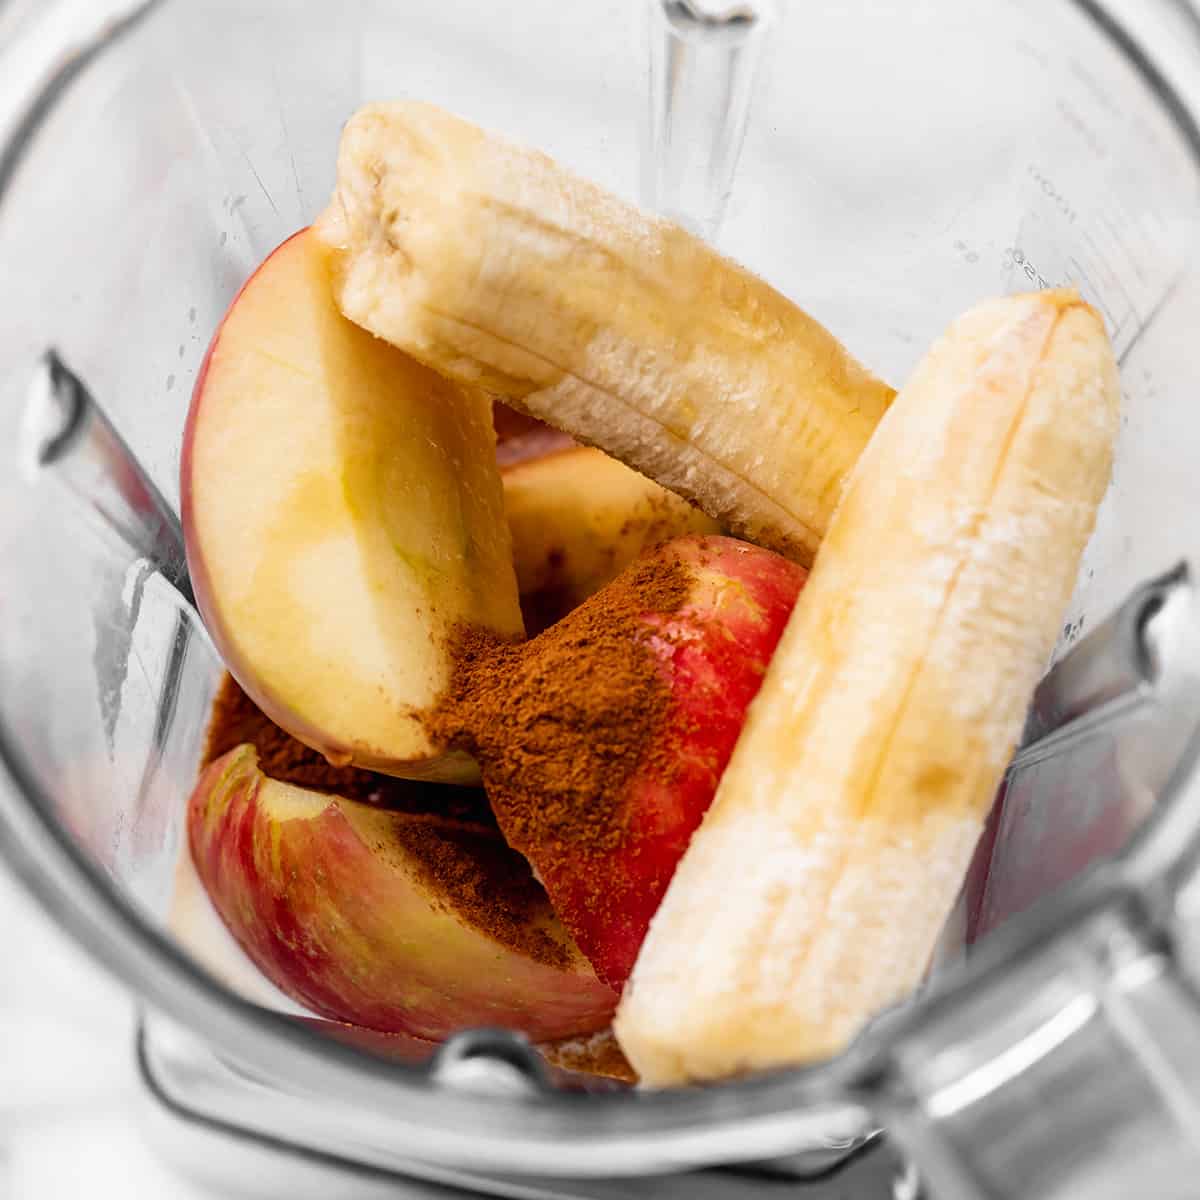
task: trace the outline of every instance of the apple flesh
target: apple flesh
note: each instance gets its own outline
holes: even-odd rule
[[[326,250],[306,229],[271,254],[238,294],[214,338],[196,384],[185,432],[182,469],[183,518],[189,566],[199,606],[216,646],[242,687],[277,724],[336,763],[349,763],[395,775],[464,782],[478,778],[473,761],[433,740],[423,718],[435,707],[453,669],[448,644],[456,630],[468,625],[510,638],[523,632],[488,396],[453,385],[343,318],[331,298]]]
[[[552,451],[501,466],[505,504],[513,545],[513,558],[526,626],[531,635],[552,625],[618,575],[644,551],[673,538],[690,533],[719,533],[717,524],[697,508],[599,450],[585,446],[551,447]]]
[[[655,745],[645,749],[619,795],[605,798],[617,815],[612,824],[622,832],[612,845],[598,849],[586,818],[531,822],[508,798],[533,793],[540,780],[566,776],[544,758],[523,757],[524,780],[504,761],[502,744],[491,758],[485,742],[479,749],[484,778],[502,832],[531,862],[562,920],[603,981],[620,990],[628,978],[649,925],[691,837],[708,808],[807,573],[801,567],[773,553],[730,538],[689,535],[650,550],[633,569],[644,569],[652,558],[676,561],[688,574],[687,598],[671,612],[641,612],[636,639],[651,657],[668,700]],[[543,753],[567,764],[582,751],[578,740],[588,734],[558,736]],[[597,803],[591,794],[544,796],[544,812]],[[562,621],[555,633],[564,634],[604,597],[602,592]],[[545,721],[555,723],[561,714],[547,711]]]
[[[383,809],[277,782],[262,774],[254,747],[245,744],[216,759],[203,771],[188,805],[188,835],[196,870],[222,920],[247,955],[274,985],[316,1014],[350,1025],[438,1040],[466,1026],[507,1026],[540,1041],[599,1031],[609,1024],[617,997],[599,981],[557,918],[524,863],[486,823]]]

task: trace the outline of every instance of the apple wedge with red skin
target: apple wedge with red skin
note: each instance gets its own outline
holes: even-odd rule
[[[516,638],[523,630],[499,472],[491,397],[450,383],[344,318],[333,301],[327,248],[305,229],[274,250],[241,288],[216,332],[195,386],[184,436],[181,466],[182,517],[189,569],[204,622],[231,673],[274,722],[333,761],[403,777],[463,783],[478,780],[477,768],[467,756],[430,738],[427,719],[453,672],[450,638],[462,626]]]
[[[523,460],[502,464],[505,507],[513,544],[513,559],[527,631],[532,635],[549,627],[605,585],[647,549],[687,533],[719,534],[717,523],[689,503],[597,449],[580,445],[554,449]]]
[[[274,781],[260,771],[254,746],[242,745],[212,762],[202,773],[188,805],[188,834],[197,872],[222,920],[252,961],[276,986],[321,1016],[358,1026],[439,1041],[460,1028],[485,1025],[509,1027],[540,1041],[599,1031],[609,1024],[617,997],[598,979],[556,917],[523,862],[487,824],[380,808]],[[486,899],[491,887],[509,899],[507,931],[497,931],[493,918],[472,909],[467,896]],[[431,877],[429,863],[438,863],[438,878]]]
[[[604,801],[614,807],[622,834],[614,848],[599,850],[584,831],[588,821],[560,820],[551,828],[526,820],[505,803],[509,787],[523,782],[508,775],[504,786],[488,789],[500,827],[511,844],[530,860],[557,912],[602,980],[619,990],[629,976],[651,920],[692,835],[704,817],[808,572],[773,553],[724,536],[686,536],[669,541],[643,555],[627,572],[658,559],[678,561],[689,576],[685,600],[671,612],[642,612],[640,641],[652,656],[669,701],[653,752],[645,752],[621,795]],[[561,621],[560,631],[585,618],[589,606],[604,602],[603,590]],[[568,760],[581,748],[566,737],[552,751]],[[589,794],[549,801],[584,804],[596,802]],[[481,755],[486,786],[492,765]]]

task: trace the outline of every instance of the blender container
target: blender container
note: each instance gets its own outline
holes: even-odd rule
[[[1200,277],[1194,256],[1200,209],[1200,18],[1185,0],[585,0],[501,6],[269,0],[9,0],[0,13],[0,752],[9,781],[0,792],[0,856],[71,934],[146,1000],[138,1053],[159,1105],[180,1120],[342,1163],[508,1196],[760,1196],[861,1161],[884,1138],[902,1166],[894,1194],[950,1197],[1189,1196],[1200,1164],[1200,775],[1200,618],[1194,596],[1200,498]],[[339,127],[361,102],[419,96],[547,152],[619,193],[684,221],[812,312],[878,373],[898,385],[952,316],[988,295],[1073,283],[1104,315],[1122,364],[1123,414],[1115,475],[1046,681],[930,979],[913,1002],[881,1017],[836,1061],[716,1085],[651,1094],[546,1073],[527,1046],[502,1030],[463,1032],[429,1061],[362,1043],[221,972],[175,921],[184,811],[220,666],[192,606],[177,522],[180,438],[189,396],[207,341],[239,284],[274,245],[317,215],[331,193]]]

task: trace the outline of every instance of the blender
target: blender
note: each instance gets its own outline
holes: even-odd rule
[[[1194,250],[1200,210],[1200,15],[1182,0],[848,0],[840,4],[778,0],[528,0],[517,13],[448,0],[435,7],[216,0],[23,4],[0,8],[0,447],[0,753],[9,781],[0,798],[0,856],[74,937],[145,999],[137,1052],[156,1122],[190,1134],[174,1147],[209,1175],[232,1163],[207,1141],[287,1155],[372,1189],[398,1178],[507,1196],[717,1196],[812,1193],[949,1197],[1187,1195],[1200,1157],[1200,1002],[1197,998],[1200,662],[1190,510],[1200,494],[1191,452],[1200,437],[1190,398],[1200,367],[1190,320],[1200,309]],[[188,396],[208,339],[237,287],[268,251],[326,204],[340,125],[365,100],[417,96],[548,152],[577,172],[688,225],[812,312],[878,373],[899,384],[949,318],[987,295],[1072,284],[1102,313],[1122,364],[1123,414],[1115,474],[1050,669],[929,981],[912,1003],[882,1015],[836,1060],[717,1085],[651,1094],[547,1074],[525,1043],[502,1030],[463,1031],[426,1062],[381,1055],[229,975],[176,918],[185,808],[221,668],[193,607],[177,524],[179,449]]]

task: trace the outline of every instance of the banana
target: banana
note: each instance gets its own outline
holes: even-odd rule
[[[645,1083],[661,1086],[821,1058],[839,1052],[871,1016],[918,985],[952,904],[1016,739],[1033,688],[1048,659],[1109,474],[1120,400],[1116,367],[1101,321],[1072,291],[1055,291],[988,302],[958,320],[920,365],[859,460],[704,823],[693,838],[648,933],[614,1024],[620,1044]]]
[[[482,386],[529,413],[605,451],[694,503],[734,534],[810,563],[848,475],[894,393],[858,364],[829,332],[771,287],[672,223],[648,216],[534,151],[514,146],[430,105],[407,102],[367,106],[350,119],[340,143],[336,192],[317,229],[333,251],[335,297],[346,316],[451,378]]]

